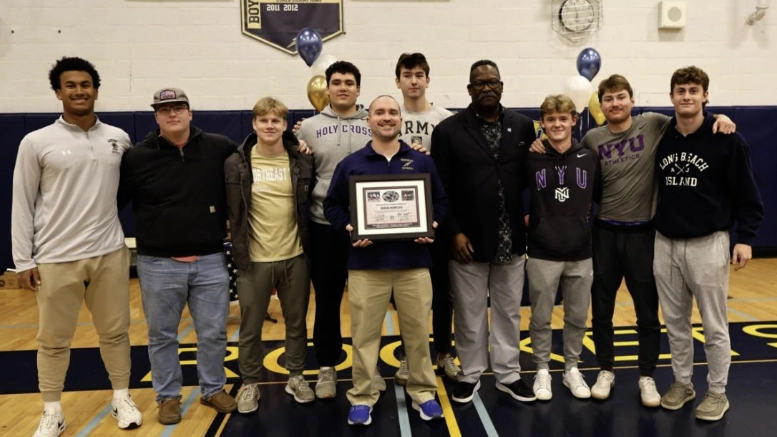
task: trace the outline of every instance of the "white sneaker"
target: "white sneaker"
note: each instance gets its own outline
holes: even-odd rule
[[[612,387],[614,387],[615,377],[614,373],[610,371],[603,370],[599,372],[596,383],[594,385],[591,390],[591,394],[594,399],[603,400],[609,398]]]
[[[661,397],[658,392],[656,386],[654,379],[651,377],[643,376],[639,378],[638,383],[640,390],[642,404],[646,407],[659,407],[661,402]]]
[[[552,396],[551,381],[552,379],[549,373],[548,369],[539,369],[537,373],[534,378],[534,383],[533,388],[535,395],[538,400],[547,401],[551,400]]]
[[[573,367],[563,374],[563,383],[576,398],[586,399],[591,397],[591,392],[582,375],[576,367]]]
[[[111,404],[112,410],[112,417],[116,419],[118,423],[118,427],[125,430],[139,428],[142,423],[142,415],[129,394],[127,394],[124,398],[118,401],[114,400]]]
[[[57,437],[66,429],[64,414],[62,413],[53,413],[44,411],[38,427],[33,437]]]

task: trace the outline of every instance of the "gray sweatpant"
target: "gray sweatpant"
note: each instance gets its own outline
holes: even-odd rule
[[[707,236],[689,239],[671,239],[656,233],[654,260],[654,271],[661,309],[664,316],[670,347],[672,366],[675,379],[684,384],[691,383],[694,348],[691,321],[693,300],[695,296],[701,316],[705,339],[704,349],[708,363],[708,388],[717,392],[725,392],[731,357],[731,348],[727,316],[727,299],[730,269],[729,236],[727,231],[719,231]]]
[[[548,369],[549,365],[552,339],[551,320],[554,303],[560,280],[562,285],[564,316],[563,338],[564,346],[565,370],[577,367],[585,333],[593,279],[593,267],[591,258],[579,261],[563,262],[529,258],[526,263],[532,314],[529,328],[535,363],[538,369]]]
[[[452,296],[453,294],[456,351],[461,363],[462,372],[457,376],[458,382],[476,383],[488,367],[490,353],[491,367],[498,382],[507,386],[520,379],[520,305],[524,282],[525,271],[524,267],[525,256],[513,254],[512,261],[507,264],[498,264],[479,262],[463,264],[453,260],[449,261]],[[490,336],[488,306],[490,296]]]

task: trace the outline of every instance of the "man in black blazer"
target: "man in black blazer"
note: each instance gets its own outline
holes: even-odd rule
[[[451,251],[450,272],[453,297],[456,346],[462,369],[452,396],[453,400],[462,403],[470,402],[480,386],[479,377],[488,367],[488,327],[487,308],[489,294],[491,301],[491,366],[497,380],[496,387],[519,401],[532,401],[536,399],[531,386],[521,381],[519,360],[520,322],[520,303],[523,290],[526,239],[521,192],[523,188],[527,148],[535,138],[533,123],[529,118],[504,108],[500,103],[503,85],[497,65],[491,60],[480,60],[472,65],[467,89],[472,101],[471,105],[459,113],[441,122],[432,133],[432,155],[449,199],[449,211],[441,231],[441,238],[449,238]]]

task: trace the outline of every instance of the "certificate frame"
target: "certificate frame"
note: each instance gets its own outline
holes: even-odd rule
[[[431,184],[430,174],[426,173],[408,174],[362,175],[353,175],[349,177],[351,224],[353,228],[350,236],[353,241],[367,239],[373,241],[412,240],[425,237],[434,238]]]

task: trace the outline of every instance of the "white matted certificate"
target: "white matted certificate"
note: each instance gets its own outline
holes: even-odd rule
[[[417,238],[434,236],[430,176],[424,172],[417,174],[391,175],[358,175],[349,177],[351,222],[354,229],[351,234],[352,240],[369,239],[374,241],[383,240],[412,240]]]

